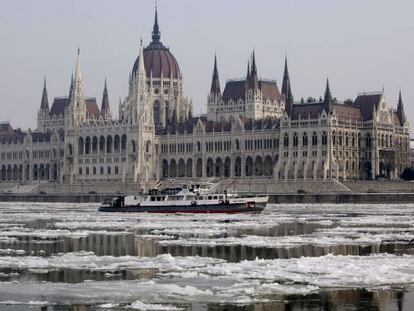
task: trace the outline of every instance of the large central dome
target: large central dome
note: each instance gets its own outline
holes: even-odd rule
[[[151,73],[153,78],[161,78],[161,74],[165,79],[166,78],[180,79],[180,71],[179,66],[175,58],[168,48],[163,45],[160,40],[161,35],[160,34],[157,15],[157,10],[155,13],[155,20],[152,35],[152,42],[145,48],[143,52],[144,58],[144,63],[147,77],[151,77]],[[135,73],[138,67],[138,63],[139,57],[138,57],[134,64],[133,69],[133,73]]]

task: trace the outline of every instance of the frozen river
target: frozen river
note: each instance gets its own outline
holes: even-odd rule
[[[414,205],[269,205],[263,213],[252,215],[197,215],[103,214],[97,212],[97,205],[16,203],[0,203],[0,310],[264,310],[414,310]]]

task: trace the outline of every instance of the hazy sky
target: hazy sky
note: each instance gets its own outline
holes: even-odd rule
[[[221,85],[224,90],[225,80],[244,76],[249,53],[255,48],[259,77],[277,79],[280,87],[283,72],[284,54],[288,55],[293,94],[297,100],[303,97],[324,95],[325,79],[329,77],[333,95],[339,99],[355,98],[359,91],[384,91],[390,105],[396,106],[399,88],[402,89],[406,113],[414,128],[414,91],[413,87],[414,51],[414,0],[408,0],[234,0],[158,0],[158,6],[161,40],[170,49],[177,59],[183,74],[185,94],[193,99],[195,114],[206,111],[206,98],[210,85],[214,54],[217,53]],[[81,48],[81,63],[86,96],[96,96],[100,105],[104,81],[107,76],[111,108],[117,113],[119,98],[127,95],[129,73],[138,54],[140,36],[146,45],[150,42],[154,15],[154,1],[134,0],[111,1],[97,0],[44,0],[40,1],[0,0],[0,120],[9,120],[14,127],[35,128],[37,111],[40,105],[43,79],[46,75],[50,105],[54,96],[67,96],[71,73],[74,69],[77,47]]]

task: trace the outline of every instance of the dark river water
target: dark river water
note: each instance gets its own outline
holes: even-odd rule
[[[414,310],[414,205],[269,205],[263,213],[243,215],[174,215],[97,213],[97,205],[13,203],[0,203],[0,310],[261,310]]]

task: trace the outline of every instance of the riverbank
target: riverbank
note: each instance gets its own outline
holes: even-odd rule
[[[269,203],[280,204],[316,203],[356,204],[359,203],[414,203],[414,193],[351,193],[337,193],[329,194],[325,193],[315,194],[269,194]],[[83,203],[101,203],[104,199],[116,195],[104,194],[0,194],[0,202],[30,202]]]

